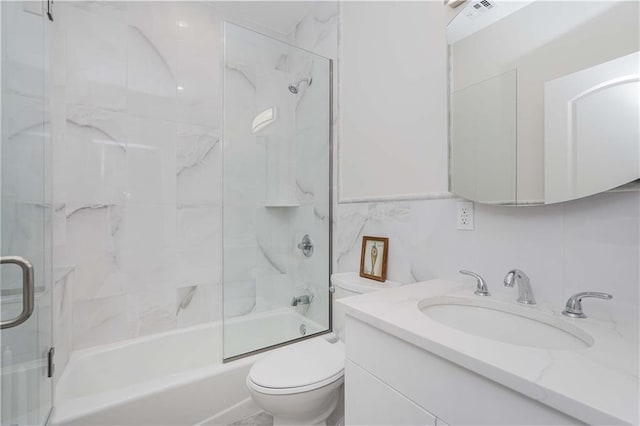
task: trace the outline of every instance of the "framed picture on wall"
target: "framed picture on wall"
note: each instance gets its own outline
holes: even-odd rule
[[[384,282],[386,280],[388,245],[388,238],[381,237],[363,236],[360,269],[360,276],[371,279]]]

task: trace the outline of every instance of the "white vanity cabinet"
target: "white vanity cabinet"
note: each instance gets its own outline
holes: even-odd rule
[[[349,386],[345,386],[345,400],[348,407],[346,414],[345,423],[349,425],[394,425],[398,426],[413,425],[436,425],[436,419],[432,414],[426,411],[397,391],[361,367],[347,359],[345,367],[345,375],[349,381]]]
[[[417,347],[347,315],[346,326],[347,341],[346,348],[347,357],[345,373],[345,425],[449,425],[466,424],[517,425],[582,424],[580,421],[458,365]]]

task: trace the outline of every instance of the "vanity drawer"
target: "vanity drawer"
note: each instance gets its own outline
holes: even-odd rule
[[[347,385],[345,385],[345,425],[392,425],[396,426],[413,425],[436,425],[436,418],[432,415],[354,363],[347,360],[345,367],[345,376]]]
[[[346,349],[348,360],[358,365],[414,402],[422,408],[429,411],[449,424],[535,425],[540,424],[582,424],[578,420],[497,383],[351,317],[347,315],[346,324],[346,331],[348,338]],[[345,387],[349,387],[349,380],[347,376]]]

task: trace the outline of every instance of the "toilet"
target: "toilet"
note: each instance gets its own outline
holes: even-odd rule
[[[274,417],[274,426],[285,425],[325,425],[327,419],[336,407],[340,394],[340,388],[344,381],[344,365],[345,353],[343,340],[344,336],[344,312],[334,306],[333,313],[334,333],[313,338],[274,350],[254,363],[245,381],[256,404]],[[382,283],[362,278],[356,273],[341,273],[332,275],[332,283],[335,289],[334,299],[341,298],[401,285],[391,281]]]

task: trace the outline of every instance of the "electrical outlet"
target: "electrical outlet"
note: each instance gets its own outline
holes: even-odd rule
[[[474,230],[474,203],[470,201],[458,201],[457,206],[457,229],[462,230]]]

